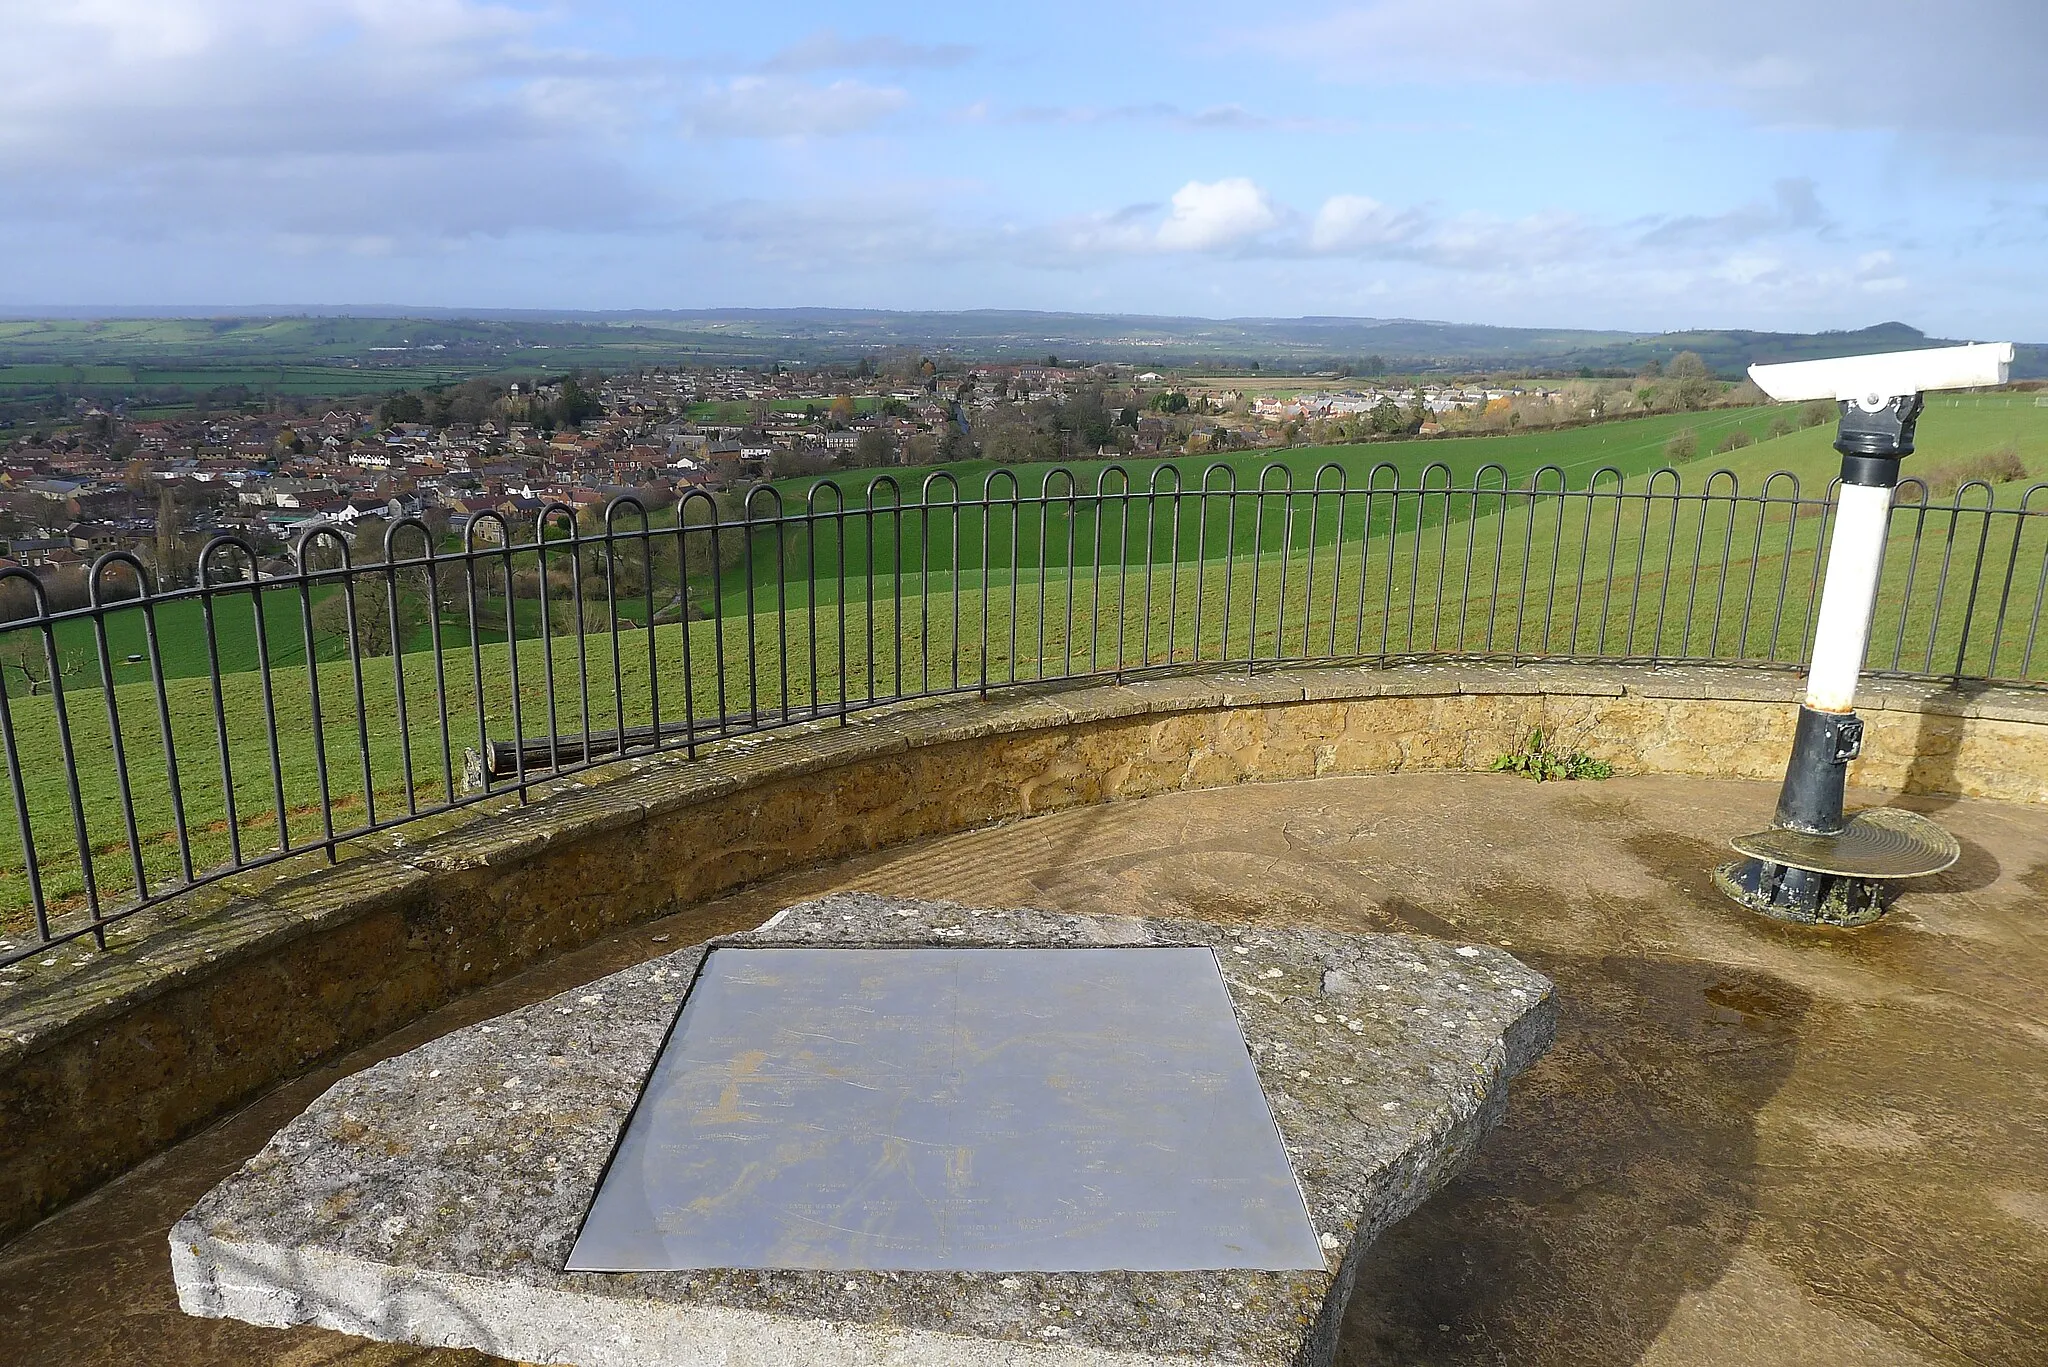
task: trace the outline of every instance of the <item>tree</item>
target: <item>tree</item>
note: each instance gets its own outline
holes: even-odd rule
[[[1379,434],[1390,435],[1408,431],[1409,418],[1391,397],[1382,397],[1371,411],[1370,418],[1372,429]]]
[[[377,564],[384,560],[384,539],[388,524],[384,518],[367,514],[358,517],[352,527],[350,558],[353,565]],[[402,559],[413,552],[401,548],[399,554]]]
[[[1105,405],[1100,388],[1090,387],[1080,391],[1061,406],[1058,417],[1059,427],[1074,434],[1077,449],[1088,451],[1096,450],[1112,441],[1113,416]]]
[[[38,696],[51,682],[48,654],[41,639],[26,632],[17,632],[0,642],[0,688],[5,688],[10,677],[25,686],[29,696]],[[85,655],[77,651],[60,651],[57,660],[57,675],[68,680],[83,672],[86,662]]]
[[[390,428],[402,423],[418,423],[426,420],[425,402],[419,394],[409,391],[402,391],[389,397],[379,406],[379,426],[385,428]]]
[[[853,454],[853,462],[856,466],[868,468],[886,465],[892,462],[894,455],[889,438],[881,429],[871,428],[861,433],[856,442]]]
[[[1688,462],[1696,458],[1699,447],[1697,431],[1691,429],[1684,429],[1673,435],[1666,443],[1664,453],[1667,461],[1674,465]]]
[[[834,466],[829,454],[818,448],[798,445],[786,448],[777,447],[769,462],[769,477],[773,479],[819,475],[827,473]]]
[[[942,463],[973,459],[979,454],[972,436],[957,422],[946,422],[938,430],[938,458]]]
[[[603,414],[604,408],[597,398],[586,390],[574,374],[564,377],[551,409],[551,415],[558,427],[576,428],[589,418]]]
[[[357,653],[362,656],[380,656],[392,653],[391,599],[385,575],[375,573],[355,578],[353,585],[354,624]],[[350,620],[350,592],[339,589],[313,607],[313,625],[317,634],[348,639]],[[417,592],[408,592],[407,578],[418,578],[416,572],[399,575],[398,616],[399,638],[401,642],[427,623],[428,607],[424,596]]]
[[[977,432],[981,439],[984,457],[1001,465],[1013,465],[1028,461],[1057,459],[1059,454],[1058,438],[1040,428],[1020,405],[1001,405],[985,414],[977,424]]]
[[[850,395],[841,394],[834,397],[831,402],[828,415],[828,424],[837,429],[842,429],[849,425],[856,415],[856,403]]]
[[[182,532],[182,516],[172,489],[166,484],[159,492],[154,558],[160,588],[184,583],[189,567]]]
[[[1671,385],[1677,407],[1689,411],[1705,408],[1718,391],[1718,385],[1703,358],[1693,351],[1683,351],[1673,358],[1666,372]]]

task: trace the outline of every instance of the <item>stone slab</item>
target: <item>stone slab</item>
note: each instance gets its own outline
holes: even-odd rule
[[[425,1045],[338,1083],[172,1229],[169,1250],[184,1311],[275,1326],[311,1323],[385,1341],[476,1348],[519,1361],[607,1366],[743,1362],[829,1364],[1326,1364],[1361,1255],[1374,1239],[1460,1170],[1503,1113],[1507,1084],[1549,1046],[1557,1019],[1550,983],[1499,949],[1405,936],[1360,936],[1309,928],[1230,930],[1193,921],[1081,917],[845,894],[785,910],[761,929],[712,946],[948,946],[1203,945],[1212,946],[1326,1261],[1322,1269],[1289,1271],[915,1272],[732,1269],[630,1274],[566,1272],[567,1257],[614,1146],[708,946],[688,948]]]

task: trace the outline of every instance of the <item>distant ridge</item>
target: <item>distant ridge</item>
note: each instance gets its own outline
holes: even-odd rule
[[[450,309],[395,306],[0,307],[0,365],[55,364],[161,367],[183,364],[361,364],[401,347],[429,348],[466,369],[848,360],[883,350],[911,348],[974,359],[1021,361],[1051,354],[1075,361],[1117,361],[1182,368],[1259,364],[1284,372],[1366,367],[1374,359],[1397,371],[1524,370],[1541,373],[1630,372],[1690,349],[1719,373],[1732,378],[1752,363],[1946,344],[1905,323],[1890,321],[1851,331],[1797,333],[1715,328],[1662,333],[1507,327],[1417,319],[1329,316],[1224,318],[989,309],[941,311],[829,308],[733,308],[686,310],[591,310]],[[2048,377],[2048,346],[2022,345],[2015,375]]]

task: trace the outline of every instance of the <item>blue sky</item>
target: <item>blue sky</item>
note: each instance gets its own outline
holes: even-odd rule
[[[1854,327],[1895,317],[1947,336],[2048,338],[2048,5],[2041,0],[1730,0],[1694,7],[1634,0],[1397,0],[1277,9],[1204,3],[862,6],[668,4],[612,0],[0,0],[0,305],[331,304],[565,308],[788,306],[1075,309],[1220,316],[1342,314],[1628,329]]]

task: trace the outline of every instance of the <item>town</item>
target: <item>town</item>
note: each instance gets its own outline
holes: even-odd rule
[[[359,529],[416,517],[438,537],[459,537],[481,513],[527,529],[549,505],[598,510],[623,493],[659,509],[694,487],[723,495],[762,481],[982,458],[999,464],[1167,456],[1510,431],[1753,399],[1744,386],[1723,386],[1689,355],[1630,379],[1354,381],[1344,374],[1276,384],[1251,375],[1190,377],[1105,363],[971,364],[914,354],[826,367],[678,368],[532,379],[478,378],[445,387],[339,399],[228,394],[169,415],[111,400],[75,399],[72,412],[0,447],[0,565],[27,566],[72,598],[84,592],[76,570],[111,549],[137,552],[167,589],[191,584],[206,539],[231,534],[271,557],[316,528],[333,527],[353,542]]]

